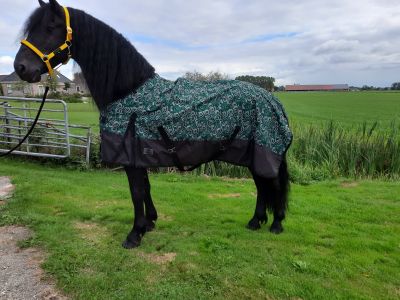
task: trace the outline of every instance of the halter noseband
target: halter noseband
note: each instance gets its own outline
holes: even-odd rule
[[[44,54],[36,47],[28,41],[25,39],[21,41],[21,45],[22,44],[26,46],[39,56],[40,58],[45,64],[47,66],[49,75],[53,77],[54,71],[54,70],[51,64],[51,59],[52,59],[67,49],[68,51],[68,56],[66,61],[62,62],[62,64],[67,64],[69,60],[71,57],[71,53],[70,48],[72,44],[72,33],[73,33],[72,29],[70,25],[70,15],[68,10],[67,7],[63,7],[65,14],[66,24],[66,28],[67,34],[65,42],[59,47],[55,50],[49,54]]]

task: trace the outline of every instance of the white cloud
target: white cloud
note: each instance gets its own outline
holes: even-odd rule
[[[124,0],[104,1],[100,6],[98,0],[64,0],[62,4],[82,9],[108,23],[129,38],[139,50],[157,69],[161,74],[170,78],[174,78],[189,70],[196,69],[203,72],[218,70],[235,76],[241,74],[264,74],[277,77],[279,84],[292,83],[338,83],[345,82],[351,84],[388,85],[399,80],[400,68],[400,6],[397,0],[331,0],[327,1],[315,0],[294,1],[286,0],[277,1],[254,0],[245,2],[240,0],[207,0],[201,1],[187,0],[153,1]],[[0,56],[13,56],[19,45],[14,43],[19,30],[27,16],[27,12],[37,6],[37,2],[28,0],[1,0],[7,4],[8,11],[0,15]],[[268,38],[272,36],[283,36],[280,38]],[[71,73],[70,68],[63,72]],[[256,42],[243,42],[251,40]]]
[[[13,69],[13,61],[14,61],[13,57],[7,56],[0,56],[0,74],[8,74],[11,72],[9,71]]]

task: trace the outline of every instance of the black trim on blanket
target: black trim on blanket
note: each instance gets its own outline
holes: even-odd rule
[[[170,138],[167,132],[163,126],[159,126],[157,129],[159,132],[164,142],[167,147],[167,151],[170,153],[176,167],[182,172],[189,172],[194,170],[203,164],[203,162],[197,164],[189,168],[185,168],[180,159],[177,151],[176,150],[175,142]],[[236,126],[233,133],[228,140],[219,141],[219,149],[215,153],[210,156],[209,161],[217,159],[222,153],[226,151],[229,146],[234,140],[237,136],[240,131],[240,126]]]
[[[101,135],[102,142],[101,152],[102,160],[107,163],[146,168],[157,167],[176,167],[176,164],[168,151],[168,148],[163,140],[146,140],[137,138],[132,135],[134,129],[129,127],[130,134],[124,140],[124,136],[119,135],[104,131]],[[276,178],[278,174],[280,164],[282,160],[282,156],[275,154],[267,148],[256,144],[253,141],[234,139],[226,149],[214,159],[242,166],[248,167],[257,174],[266,178]],[[221,146],[220,141],[178,141],[173,143],[183,166],[193,166],[208,162],[219,152]],[[119,150],[124,148],[124,152]]]

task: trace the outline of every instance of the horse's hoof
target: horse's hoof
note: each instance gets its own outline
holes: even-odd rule
[[[275,234],[279,234],[283,232],[283,228],[282,225],[278,224],[280,225],[272,225],[270,229],[270,232]]]
[[[122,243],[122,247],[126,249],[133,249],[139,246],[140,245],[140,241],[131,241],[127,239]]]
[[[154,230],[155,228],[155,223],[151,221],[148,221],[146,227],[146,232],[150,232]]]
[[[251,220],[250,220],[246,227],[251,230],[256,231],[254,230],[259,230],[261,228],[260,223],[258,220],[253,219]]]

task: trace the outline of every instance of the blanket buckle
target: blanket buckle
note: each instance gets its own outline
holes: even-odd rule
[[[176,153],[176,147],[172,147],[172,148],[167,149],[167,151],[169,154],[173,154]]]

